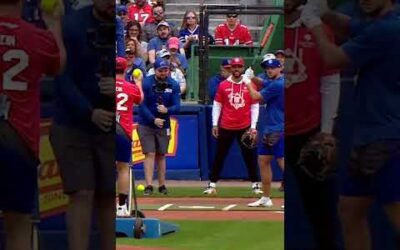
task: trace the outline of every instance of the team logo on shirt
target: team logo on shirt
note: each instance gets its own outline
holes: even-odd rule
[[[245,101],[243,97],[243,93],[230,93],[228,96],[229,101],[230,105],[236,109],[243,108],[245,105]]]
[[[305,34],[302,41],[299,41],[299,45],[300,45],[305,48],[312,48],[316,46],[315,42],[312,39],[312,35],[310,34]]]
[[[291,49],[286,49],[285,53],[286,53],[287,56],[285,62],[285,87],[288,88],[294,84],[300,83],[305,81],[308,77],[306,73],[306,67],[302,61],[303,57],[303,49],[299,47],[297,54]]]

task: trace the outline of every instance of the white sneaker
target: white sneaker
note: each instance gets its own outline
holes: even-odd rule
[[[203,194],[212,195],[210,194],[215,194],[217,193],[216,188],[216,184],[211,182],[210,182],[207,187],[203,192]]]
[[[263,194],[263,191],[262,191],[260,186],[259,183],[253,183],[252,186],[252,192],[255,194],[260,195],[258,194]]]
[[[129,212],[126,204],[125,204],[121,206],[117,205],[116,212],[117,217],[128,217],[130,216],[130,212]]]
[[[263,197],[258,200],[252,203],[249,203],[248,206],[251,207],[262,207],[260,206],[268,207],[272,207],[273,205],[273,204],[271,199],[266,197]]]

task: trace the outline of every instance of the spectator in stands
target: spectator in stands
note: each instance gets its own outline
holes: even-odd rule
[[[179,32],[178,33],[178,28],[175,24],[171,22],[167,22],[165,18],[165,11],[163,6],[161,5],[155,5],[157,6],[153,6],[153,10],[154,22],[150,23],[146,23],[143,28],[143,34],[142,39],[147,42],[148,42],[153,38],[157,36],[158,36],[158,24],[164,21],[164,22],[168,23],[168,25],[170,28],[170,34],[173,36],[178,36]]]
[[[178,113],[180,109],[179,85],[169,76],[170,72],[170,65],[168,61],[158,57],[154,64],[155,74],[144,78],[143,83],[143,88],[144,98],[143,102],[139,107],[138,132],[142,150],[145,156],[144,164],[146,187],[144,191],[145,196],[153,194],[153,186],[152,186],[155,162],[157,165],[159,186],[158,191],[163,194],[169,193],[165,185],[166,163],[165,154],[167,153],[170,136],[170,115]]]
[[[148,58],[147,48],[148,44],[147,42],[143,41],[141,36],[142,34],[142,28],[138,21],[133,20],[128,22],[127,27],[126,39],[130,39],[134,40],[137,45],[139,55],[142,57],[145,62],[147,62]]]
[[[221,62],[220,68],[220,72],[209,79],[208,84],[209,91],[209,95],[210,101],[213,101],[215,97],[216,93],[220,83],[230,76],[231,72],[231,67],[229,59],[223,59]]]
[[[170,27],[168,23],[164,21],[160,22],[157,26],[157,36],[153,38],[149,41],[148,47],[149,63],[152,64],[155,62],[156,53],[160,50],[162,49],[166,49],[168,40],[171,37],[170,32]],[[179,44],[179,49],[181,54],[184,54],[184,50],[182,44]]]
[[[116,21],[116,28],[115,26],[116,36],[116,55],[119,57],[124,57],[125,55],[125,50],[124,33],[125,29],[124,28],[124,24],[122,20],[119,16],[116,16],[115,23]]]
[[[176,37],[170,37],[168,40],[167,44],[167,48],[170,53],[171,58],[170,62],[176,64],[176,66],[180,68],[183,73],[185,74],[188,67],[188,63],[186,58],[184,54],[180,53],[182,50],[179,53],[179,49],[181,45],[180,40]]]
[[[154,17],[152,11],[152,6],[145,0],[136,0],[135,3],[130,5],[128,9],[128,15],[130,20],[135,20],[139,22],[142,27],[143,27],[145,23],[150,23],[154,22]]]
[[[278,50],[274,53],[276,57],[276,59],[278,59],[280,61],[282,66],[284,66],[285,61],[286,57],[286,54],[284,50]]]
[[[179,38],[185,50],[186,58],[190,58],[191,56],[191,46],[195,44],[198,44],[200,27],[198,24],[198,17],[195,11],[193,10],[187,10],[184,15],[180,32],[179,33]],[[207,34],[209,40],[208,41],[209,44],[213,44],[215,43],[214,39],[211,35]]]
[[[126,6],[124,5],[117,5],[116,13],[118,17],[120,17],[124,24],[125,27],[128,21],[128,10]]]
[[[174,62],[172,62],[172,58],[170,52],[165,49],[161,49],[157,54],[157,58],[162,58],[168,60],[170,63],[170,74],[171,78],[175,80],[179,85],[180,87],[180,91],[181,95],[185,93],[186,91],[186,79],[183,72],[178,65]],[[155,72],[153,67],[148,72],[147,76],[152,75],[154,75]]]
[[[238,12],[233,11],[226,15],[226,23],[218,25],[215,31],[215,45],[242,45],[253,46],[253,41],[249,29],[244,25],[239,22],[238,17]]]
[[[137,68],[141,70],[144,76],[146,73],[146,65],[144,61],[140,56],[138,50],[138,45],[133,39],[129,39],[126,43],[126,49],[125,54],[126,52],[126,58],[128,61],[128,66],[126,72],[126,80],[132,82],[133,82],[133,78],[132,74],[133,70]]]

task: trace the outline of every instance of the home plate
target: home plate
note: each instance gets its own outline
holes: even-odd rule
[[[215,206],[178,206],[179,208],[186,209],[215,209]]]

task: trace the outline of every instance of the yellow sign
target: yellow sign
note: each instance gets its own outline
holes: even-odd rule
[[[179,124],[177,119],[172,117],[170,119],[171,130],[171,134],[169,143],[167,156],[175,156],[176,154],[177,147],[178,143],[178,132]],[[144,155],[142,152],[142,150],[137,130],[137,126],[135,123],[134,129],[132,135],[132,155],[133,163],[136,164],[142,162],[144,159]]]
[[[56,214],[62,213],[68,203],[68,197],[63,194],[62,183],[58,166],[57,166],[53,152],[49,140],[49,132],[50,122],[43,122],[41,125],[40,152],[40,156],[41,164],[39,172],[39,204],[41,217],[47,217]]]

